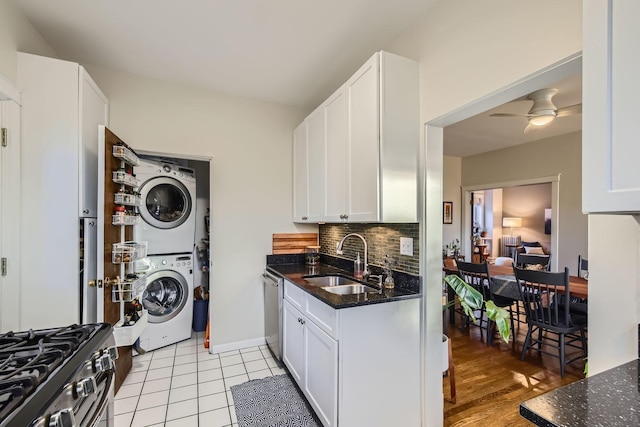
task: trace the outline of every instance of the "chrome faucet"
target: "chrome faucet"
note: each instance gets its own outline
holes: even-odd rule
[[[336,252],[338,255],[342,255],[343,251],[342,249],[344,242],[348,237],[353,236],[357,237],[361,239],[364,245],[364,261],[363,259],[364,265],[363,277],[366,281],[370,274],[368,267],[368,247],[367,243],[365,239],[362,235],[355,233],[351,233],[344,236],[337,245]]]

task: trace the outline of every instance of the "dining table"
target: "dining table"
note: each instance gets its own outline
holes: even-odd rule
[[[516,300],[520,300],[521,298],[514,273],[513,266],[509,266],[489,264],[489,273],[490,279],[489,284],[492,294],[498,295]],[[584,278],[576,276],[569,276],[569,293],[572,298],[588,299],[588,280]],[[456,267],[443,267],[444,274],[457,274],[458,272]],[[455,323],[455,319],[453,309],[450,313],[450,324]],[[454,298],[453,292],[448,292],[448,298],[451,302]]]

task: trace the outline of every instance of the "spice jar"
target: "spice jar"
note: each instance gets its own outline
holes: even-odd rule
[[[319,252],[320,246],[307,246],[305,250],[305,256],[306,264],[309,265],[315,265],[319,264],[320,259],[320,255]]]

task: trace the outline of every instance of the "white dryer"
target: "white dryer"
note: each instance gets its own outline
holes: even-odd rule
[[[134,227],[134,240],[148,243],[147,254],[193,253],[195,241],[196,215],[196,179],[194,169],[166,162],[147,160],[141,160],[139,166],[134,167],[134,173],[141,184],[138,190],[141,197],[141,205],[139,209],[141,219],[140,224]]]
[[[140,346],[146,350],[152,350],[190,338],[193,314],[193,258],[191,254],[175,254],[171,255],[150,256],[135,263],[136,272],[146,272],[146,286],[141,299],[142,306],[148,311],[148,324],[140,337]]]

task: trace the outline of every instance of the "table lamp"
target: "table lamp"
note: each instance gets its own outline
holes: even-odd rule
[[[510,235],[513,236],[513,228],[516,227],[521,227],[522,223],[522,218],[516,217],[503,217],[502,226],[505,227],[510,227]]]

